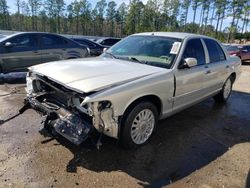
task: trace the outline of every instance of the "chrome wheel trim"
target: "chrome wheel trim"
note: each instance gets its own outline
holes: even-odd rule
[[[228,79],[225,84],[224,87],[223,95],[224,99],[227,99],[229,96],[231,92],[232,88],[232,84],[230,79]]]
[[[149,109],[144,109],[137,114],[132,123],[131,129],[130,134],[131,132],[131,137],[132,141],[136,144],[142,144],[146,142],[148,140],[152,133],[155,125],[155,120],[154,113]]]

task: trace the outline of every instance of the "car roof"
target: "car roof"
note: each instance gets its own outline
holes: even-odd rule
[[[73,39],[80,40],[81,40],[93,42],[93,41],[90,40],[82,37],[69,37],[69,39],[75,40]]]
[[[54,35],[61,36],[55,33],[43,32],[16,32],[16,33],[8,35],[7,37],[10,38],[14,36],[17,36],[21,34],[45,34]]]
[[[55,33],[43,32],[18,32],[7,36],[0,39],[0,43],[1,42],[5,41],[13,37],[17,36],[21,34],[41,34],[52,35],[59,36],[66,39],[67,40],[71,41],[71,42],[76,44],[79,45],[81,45],[75,41],[72,40],[68,38],[61,35]]]
[[[103,37],[105,38],[101,38],[97,40],[99,42],[110,39],[115,40],[121,40],[121,38],[107,37]]]
[[[139,35],[150,36],[148,35],[158,36],[167,37],[174,38],[183,39],[191,37],[196,37],[207,38],[211,38],[204,35],[195,34],[191,33],[177,32],[143,32],[145,33],[141,33],[133,34],[133,36]],[[213,39],[212,37],[211,39]]]
[[[103,40],[110,39],[118,39],[118,40],[122,38],[110,37],[102,37],[104,38],[99,38]]]
[[[24,34],[46,34],[53,35],[62,36],[56,33],[44,32],[37,32],[33,31],[31,32],[18,32],[13,34],[13,35]]]

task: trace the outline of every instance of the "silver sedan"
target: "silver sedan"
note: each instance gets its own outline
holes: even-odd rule
[[[27,91],[28,95],[26,101],[35,109],[42,112],[46,116],[45,127],[49,127],[77,145],[83,142],[88,136],[93,128],[106,135],[119,139],[125,147],[134,148],[146,143],[149,139],[156,127],[158,120],[172,115],[210,97],[214,97],[216,102],[225,103],[231,94],[233,84],[240,74],[241,61],[236,57],[229,57],[220,43],[215,39],[200,35],[181,33],[152,32],[132,35],[122,40],[112,47],[99,57],[92,58],[68,60],[39,65],[31,67],[27,79]]]

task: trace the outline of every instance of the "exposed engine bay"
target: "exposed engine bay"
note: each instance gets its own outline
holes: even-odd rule
[[[62,136],[64,137],[74,144],[78,145],[87,139],[93,128],[95,128],[98,132],[103,133],[111,137],[118,138],[118,117],[113,117],[113,110],[111,102],[107,101],[99,101],[88,103],[84,102],[85,97],[89,96],[94,93],[81,93],[65,87],[62,85],[44,76],[36,74],[29,72],[26,79],[27,83],[27,98],[25,99],[25,103],[30,105],[32,108],[41,113],[44,119],[43,122],[44,128],[48,129],[52,129]]]

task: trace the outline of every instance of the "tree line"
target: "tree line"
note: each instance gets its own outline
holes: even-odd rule
[[[128,5],[124,3],[119,5],[114,1],[99,0],[94,7],[88,0],[74,0],[67,6],[63,0],[15,0],[16,12],[12,14],[6,0],[0,0],[0,29],[22,31],[38,31],[60,33],[67,34],[90,35],[122,37],[138,32],[155,31],[176,31],[198,33],[215,37],[223,41],[231,41],[236,38],[250,38],[250,33],[246,31],[250,23],[250,0],[148,0],[145,4],[139,0],[131,0]],[[226,21],[230,20],[230,24],[228,24],[224,27]],[[187,19],[188,15],[192,17],[191,21]]]

